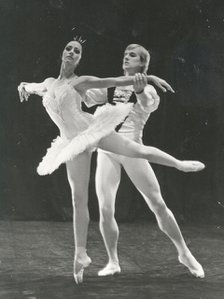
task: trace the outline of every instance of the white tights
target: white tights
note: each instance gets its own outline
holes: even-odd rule
[[[113,152],[117,154],[126,155],[133,158],[125,158],[123,165],[129,176],[135,185],[143,195],[148,205],[155,214],[160,228],[170,237],[178,251],[179,255],[185,253],[187,248],[175,219],[172,213],[166,206],[161,196],[159,185],[151,168],[146,159],[152,162],[172,167],[180,168],[182,162],[167,154],[153,147],[145,146],[139,144],[121,136],[114,132],[102,139],[98,144],[99,148]],[[120,179],[120,165],[115,165],[105,154],[98,161],[99,164],[96,177],[96,188],[99,199],[100,211],[101,218],[100,225],[110,260],[118,261],[117,251],[118,228],[114,216],[114,207],[116,194]],[[68,180],[71,188],[73,208],[73,221],[75,248],[75,257],[77,252],[77,248],[86,248],[89,219],[88,202],[88,192],[90,172],[91,153],[84,152],[71,161],[66,163]],[[190,172],[193,164],[193,170],[195,165],[190,162]]]
[[[160,229],[169,237],[174,244],[179,254],[181,254],[187,250],[185,242],[178,226],[172,212],[167,207],[161,195],[159,184],[150,165],[146,160],[140,159],[133,159],[125,157],[118,157],[120,161],[113,159],[113,155],[102,152],[99,152],[98,155],[96,177],[96,190],[99,201],[100,213],[100,228],[105,244],[109,258],[109,262],[118,262],[117,249],[117,244],[119,233],[118,227],[114,217],[116,193],[120,182],[121,166],[122,165],[133,183],[143,196],[150,209],[154,212]]]
[[[76,251],[77,251],[77,247],[81,247],[86,248],[88,228],[89,221],[88,200],[88,192],[90,172],[91,155],[92,154],[88,152],[84,152],[71,161],[66,163],[67,175],[68,181],[71,189],[73,209],[73,219],[74,239]]]

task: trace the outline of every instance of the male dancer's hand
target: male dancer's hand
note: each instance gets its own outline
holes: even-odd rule
[[[134,90],[136,94],[140,94],[145,91],[144,90],[144,89],[147,84],[147,78],[144,74],[140,73],[136,73],[134,77],[134,82],[133,84]]]

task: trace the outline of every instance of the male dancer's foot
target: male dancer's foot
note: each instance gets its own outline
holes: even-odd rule
[[[109,262],[103,269],[98,272],[98,276],[107,276],[117,274],[121,272],[121,269],[118,262]]]
[[[91,258],[85,253],[87,252],[82,252],[82,253],[76,256],[75,256],[74,260],[73,269],[73,274],[76,284],[78,284],[83,282],[83,278],[84,268],[88,267],[92,261],[91,262]]]
[[[202,163],[198,161],[185,160],[183,161],[178,161],[177,168],[179,170],[185,172],[197,172],[203,170],[205,167],[206,166]]]
[[[192,275],[193,275],[198,278],[204,278],[205,276],[205,275],[204,271],[202,267],[197,261],[191,253],[190,251],[188,252],[178,256],[178,258],[179,262],[186,266],[188,268]]]

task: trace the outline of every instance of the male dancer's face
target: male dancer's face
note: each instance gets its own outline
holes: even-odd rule
[[[136,73],[141,72],[142,66],[143,66],[143,62],[141,60],[140,54],[140,50],[137,46],[136,48],[127,50],[127,49],[125,50],[123,60],[123,69],[126,75],[133,75]]]

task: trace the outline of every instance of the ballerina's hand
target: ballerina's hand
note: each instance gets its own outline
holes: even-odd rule
[[[166,82],[165,80],[153,75],[150,75],[150,79],[152,83],[153,83],[158,87],[164,92],[168,91],[167,90],[173,93],[175,93],[175,92],[171,86],[171,85]]]
[[[28,99],[30,94],[25,90],[25,85],[29,84],[25,82],[21,82],[19,86],[18,87],[19,96],[21,104],[23,101],[28,101]]]

